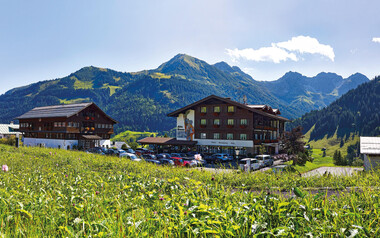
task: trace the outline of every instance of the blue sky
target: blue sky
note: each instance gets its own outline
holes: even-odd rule
[[[346,77],[359,71],[371,78],[380,74],[380,1],[356,1],[340,0],[328,1],[280,0],[276,1],[202,0],[185,1],[179,0],[99,1],[93,0],[37,1],[0,0],[0,72],[1,94],[12,88],[39,81],[63,77],[83,67],[90,65],[109,68],[124,72],[130,72],[155,68],[178,53],[185,53],[212,63],[224,60],[231,65],[237,65],[257,80],[276,80],[288,71],[296,71],[308,76],[313,76],[322,71],[336,73]]]

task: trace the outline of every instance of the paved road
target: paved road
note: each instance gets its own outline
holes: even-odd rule
[[[314,170],[304,173],[302,176],[306,177],[318,175],[322,175],[326,173],[326,172],[331,174],[332,175],[337,175],[335,176],[342,175],[352,175],[352,174],[363,170],[363,168],[359,168],[343,167],[321,167]]]

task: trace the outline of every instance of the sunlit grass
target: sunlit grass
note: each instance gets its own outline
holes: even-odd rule
[[[8,164],[9,172],[0,171],[0,235],[7,237],[80,237],[84,236],[129,237],[218,237],[250,237],[260,234],[265,237],[281,236],[286,237],[298,236],[341,237],[353,235],[374,237],[379,236],[379,173],[362,173],[347,177],[324,176],[303,178],[296,174],[250,173],[234,172],[217,174],[195,169],[162,167],[142,162],[132,162],[121,158],[100,156],[83,153],[53,149],[29,148],[16,148],[0,145],[0,165]],[[304,191],[312,187],[330,187],[339,189],[347,187],[356,187],[350,191],[337,190],[336,195],[328,196],[321,190],[320,194],[312,195]],[[278,195],[273,191],[297,189],[298,197]]]

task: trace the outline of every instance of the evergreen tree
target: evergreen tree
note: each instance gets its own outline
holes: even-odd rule
[[[302,127],[298,127],[294,128],[290,131],[284,133],[282,140],[284,144],[284,148],[289,156],[293,161],[293,165],[305,165],[307,161],[313,162],[312,161],[312,159],[308,151],[304,147],[306,143],[303,140]]]

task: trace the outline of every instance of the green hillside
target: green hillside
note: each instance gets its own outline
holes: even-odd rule
[[[280,98],[288,104],[305,112],[308,112],[312,110],[321,109],[325,107],[345,93],[361,84],[370,81],[367,77],[359,73],[354,74],[347,78],[344,78],[334,73],[320,73],[314,77],[307,77],[296,72],[287,72],[284,76],[277,80],[273,81],[267,81],[261,83],[277,97]]]
[[[187,55],[180,54],[153,70],[149,70],[133,73],[123,73],[108,69],[93,67],[86,67],[63,78],[40,82],[11,90],[0,96],[0,122],[7,122],[35,107],[65,103],[71,103],[93,101],[119,122],[116,127],[116,133],[127,130],[140,131],[168,131],[175,127],[175,120],[166,116],[170,112],[212,94],[224,97],[231,97],[235,100],[241,100],[245,94],[249,103],[264,104],[269,104],[273,107],[281,109],[283,116],[291,118],[302,114],[293,108],[289,107],[270,93],[267,89],[261,86],[249,76],[243,73],[239,68],[226,65],[223,69]]]
[[[223,97],[230,97],[234,100],[242,102],[244,94],[250,104],[267,104],[275,108],[279,108],[283,116],[292,119],[296,118],[316,107],[322,106],[314,103],[318,97],[326,97],[316,92],[310,92],[305,96],[300,96],[297,87],[291,88],[291,95],[298,95],[296,107],[292,106],[286,95],[274,96],[278,87],[265,87],[262,82],[255,81],[252,77],[244,73],[237,66],[231,67],[227,63],[222,62],[211,65],[206,62],[184,54],[178,54],[169,61],[164,63],[154,70],[148,70],[132,73],[124,73],[97,67],[86,67],[63,78],[40,82],[13,89],[0,96],[0,122],[7,123],[16,117],[35,107],[68,103],[86,102],[90,101],[94,102],[107,113],[119,122],[115,128],[116,133],[128,130],[137,131],[154,131],[159,132],[168,131],[175,127],[175,119],[165,116],[170,112],[213,94]]]
[[[379,113],[380,103],[380,76],[374,79],[361,85],[345,94],[340,98],[325,108],[320,110],[307,113],[303,116],[292,123],[290,127],[302,126],[306,133],[305,138],[313,148],[327,148],[326,154],[332,156],[335,150],[340,150],[343,156],[353,151],[357,151],[358,144],[360,136],[380,136],[380,117]]]

